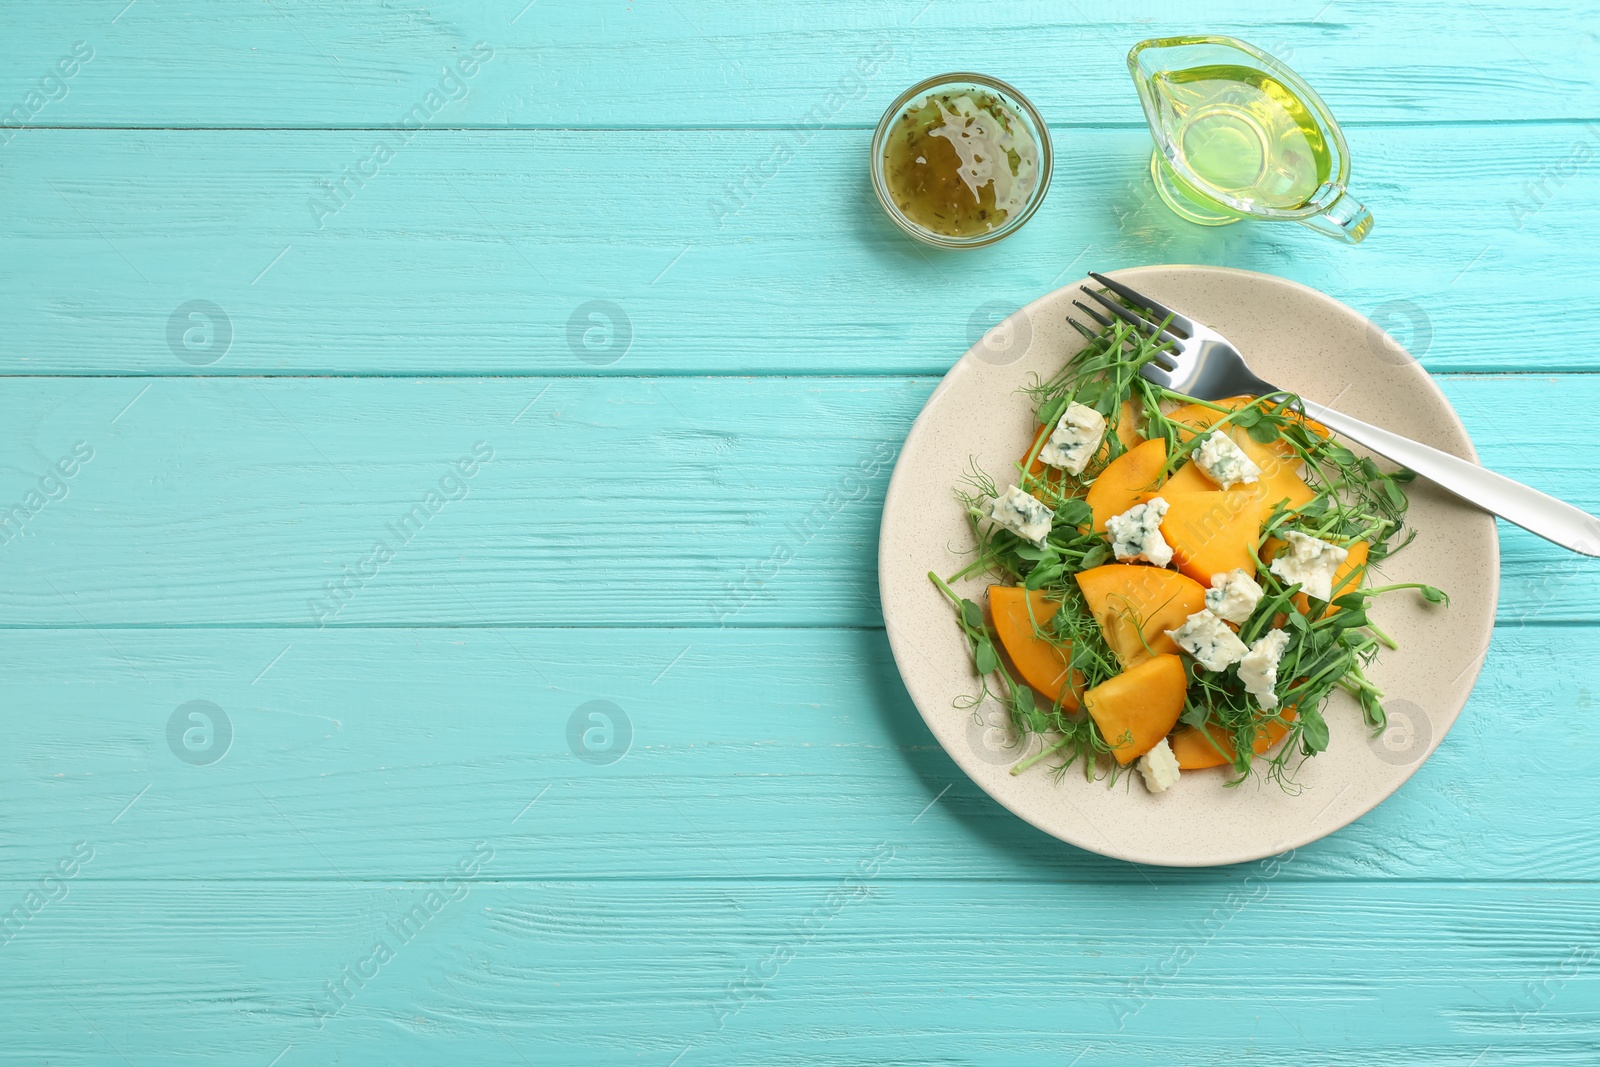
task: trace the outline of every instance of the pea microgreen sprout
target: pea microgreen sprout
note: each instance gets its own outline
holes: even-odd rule
[[[957,702],[969,710],[992,698],[1005,707],[1014,729],[1040,746],[1012,767],[1014,775],[1046,761],[1057,776],[1079,762],[1086,777],[1117,781],[1119,766],[1110,755],[1126,738],[1104,738],[1090,715],[1044,699],[1016,674],[981,606],[955,592],[953,583],[974,577],[1025,588],[1032,635],[1061,651],[1075,690],[1088,690],[1123,670],[1075,580],[1080,572],[1113,561],[1108,540],[1093,530],[1086,495],[1098,474],[1127,450],[1120,429],[1167,442],[1166,478],[1183,465],[1211,432],[1237,430],[1296,465],[1314,496],[1294,508],[1281,500],[1265,519],[1254,547],[1262,598],[1238,631],[1247,645],[1277,627],[1290,635],[1278,665],[1277,708],[1265,712],[1231,670],[1212,672],[1186,659],[1187,689],[1179,723],[1196,728],[1230,763],[1235,785],[1259,768],[1289,790],[1300,761],[1326,749],[1330,737],[1323,704],[1335,688],[1353,696],[1374,732],[1386,726],[1381,690],[1364,673],[1381,649],[1398,643],[1371,620],[1367,607],[1378,596],[1414,589],[1426,603],[1448,605],[1446,593],[1422,582],[1362,586],[1368,575],[1415,536],[1405,526],[1409,470],[1387,471],[1335,441],[1305,416],[1297,397],[1282,392],[1239,404],[1202,401],[1156,386],[1138,372],[1166,346],[1120,320],[1095,333],[1074,322],[1089,342],[1048,378],[1033,377],[1022,390],[1033,402],[1038,423],[1051,428],[1073,402],[1090,407],[1106,419],[1102,448],[1080,478],[1050,468],[1031,470],[1048,435],[1042,433],[1005,479],[993,478],[973,462],[955,493],[970,521],[976,545],[967,564],[946,578],[928,575],[954,609],[978,675],[978,689]],[[1365,543],[1366,560],[1341,579],[1326,602],[1301,596],[1301,585],[1285,582],[1268,567],[1271,552],[1293,530],[1342,547]],[[1003,485],[1014,483],[1053,511],[1051,529],[1041,545],[1028,541],[987,519]],[[1204,431],[1167,417],[1177,405],[1192,405],[1214,413]],[[1035,615],[1033,593],[1057,607],[1046,621]],[[1254,748],[1264,732],[1284,739],[1264,756]]]

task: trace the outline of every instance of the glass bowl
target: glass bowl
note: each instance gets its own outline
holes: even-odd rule
[[[1014,87],[999,79],[971,72],[953,72],[925,79],[904,91],[888,108],[878,124],[871,142],[870,170],[874,190],[881,206],[890,219],[908,235],[927,244],[947,248],[970,248],[992,244],[1015,232],[1033,215],[1048,191],[1052,170],[1053,156],[1049,132],[1044,122],[1029,100]],[[885,172],[885,151],[892,126],[900,116],[932,94],[980,90],[992,95],[1018,116],[1038,147],[1038,169],[1037,182],[1025,204],[994,229],[967,236],[954,236],[933,231],[909,218],[892,200]]]

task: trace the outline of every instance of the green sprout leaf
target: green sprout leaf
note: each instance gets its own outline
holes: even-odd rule
[[[1024,583],[1025,587],[1030,590],[1037,590],[1060,578],[1066,568],[1061,564],[1057,563],[1049,566],[1038,567],[1029,573]]]
[[[1299,717],[1302,744],[1307,755],[1313,755],[1326,750],[1329,740],[1328,726],[1318,709],[1305,709]]]
[[[975,665],[979,675],[985,675],[993,673],[999,669],[999,659],[991,641],[984,639],[977,642],[974,649]]]
[[[1262,421],[1246,429],[1249,436],[1258,443],[1267,444],[1279,439],[1281,435],[1280,427],[1276,423],[1268,421]]]
[[[1072,527],[1080,527],[1092,519],[1093,513],[1092,509],[1086,501],[1081,499],[1071,499],[1056,509],[1055,518],[1056,524]]]

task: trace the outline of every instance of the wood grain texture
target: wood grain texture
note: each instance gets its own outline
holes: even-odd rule
[[[1093,268],[1193,261],[1268,271],[1314,285],[1379,320],[1435,370],[1489,465],[1600,511],[1585,425],[1600,390],[1600,358],[1570,330],[1600,313],[1600,163],[1594,0],[1260,4],[1089,6],[1020,0],[582,5],[471,0],[353,5],[320,0],[63,0],[6,7],[0,41],[0,367],[6,402],[0,433],[0,1064],[865,1064],[1590,1065],[1600,1044],[1594,759],[1600,679],[1600,570],[1505,525],[1499,623],[1474,697],[1439,752],[1374,813],[1283,861],[1204,871],[1133,868],[1046,839],[986,799],[933,741],[897,678],[877,613],[873,555],[887,465],[936,379],[997,315]],[[1375,235],[1355,250],[1292,228],[1188,228],[1151,199],[1147,137],[1122,57],[1137,39],[1199,29],[1240,35],[1291,60],[1343,119]],[[864,179],[867,133],[892,94],[933,71],[964,67],[1013,79],[1052,122],[1058,162],[1052,193],[1027,230],[993,249],[945,256],[910,245],[882,219]],[[232,734],[218,762],[184,743],[189,702],[210,701]],[[608,764],[592,703],[632,736]],[[48,79],[78,47],[93,54],[60,83]],[[447,75],[482,42],[475,73]]]
[[[897,881],[892,876],[921,824],[863,843],[836,880],[800,885],[717,879],[687,882],[496,883],[497,843],[478,883],[440,884],[472,845],[444,856],[429,880],[409,883],[73,883],[6,950],[0,993],[9,1007],[2,1063],[118,1064],[367,1062],[382,1049],[411,1064],[491,1063],[870,1064],[1073,1062],[1080,1065],[1294,1063],[1355,1067],[1372,1063],[1590,1065],[1600,1033],[1592,958],[1600,894],[1593,885],[1350,885],[1335,908],[1325,887],[1282,881],[1297,861],[1260,868],[1238,885],[1072,887]],[[432,891],[440,905],[397,936],[395,926]],[[345,981],[342,1010],[327,987]]]
[[[891,877],[1036,884],[1049,901],[1077,894],[1068,885],[1162,885],[1176,891],[1238,883],[1250,866],[1205,871],[1139,868],[1083,852],[1036,832],[979,792],[935,742],[901,686],[881,631],[604,629],[102,630],[9,631],[0,655],[15,713],[0,765],[0,811],[29,813],[0,836],[0,868],[16,877],[42,876],[75,841],[87,840],[104,854],[81,873],[82,880],[207,882],[261,879],[300,882],[425,879],[479,838],[496,842],[495,879],[831,879],[876,842],[906,836]],[[1344,831],[1300,850],[1287,878],[1324,884],[1340,879],[1591,881],[1600,875],[1600,836],[1589,803],[1597,788],[1586,768],[1600,739],[1600,628],[1518,627],[1499,632],[1478,688],[1444,745],[1397,795]],[[205,730],[180,707],[209,700],[231,729],[189,739],[206,766],[180,760],[167,731],[171,719]],[[1363,744],[1353,723],[1342,722],[1338,744]],[[585,763],[578,753],[624,754],[610,763]],[[611,728],[584,709],[605,700]],[[1249,818],[1251,784],[1239,792],[1241,818]],[[968,743],[985,753],[983,729],[974,725]],[[1420,721],[1430,709],[1395,705]]]
[[[1478,0],[1443,17],[1431,3],[1342,0],[1331,9],[1320,0],[1268,7],[1245,0],[1208,4],[1200,27],[1192,5],[1166,0],[1109,7],[1016,0],[907,0],[861,6],[842,0],[807,0],[781,7],[679,2],[618,7],[473,0],[360,7],[304,0],[143,3],[117,16],[122,5],[70,0],[10,11],[0,54],[0,100],[21,103],[77,40],[95,49],[65,98],[40,108],[33,123],[86,126],[368,126],[393,124],[440,82],[442,69],[483,42],[495,53],[458,100],[443,93],[435,122],[448,126],[686,127],[813,122],[869,127],[901,88],[940,70],[978,70],[1014,81],[1052,122],[1143,124],[1123,56],[1134,43],[1152,36],[1209,31],[1242,36],[1291,62],[1348,122],[1596,118],[1600,100],[1591,75],[1597,10],[1592,2]]]
[[[1600,123],[1452,128],[1371,128],[1350,131],[1356,190],[1378,217],[1374,235],[1359,248],[1341,247],[1295,225],[1245,223],[1216,231],[1181,222],[1154,198],[1148,173],[1149,135],[1141,130],[1059,130],[1053,188],[1037,216],[1019,234],[992,248],[951,253],[918,248],[885,220],[867,185],[864,131],[822,131],[801,145],[785,131],[422,132],[403,144],[392,133],[24,130],[4,152],[0,192],[10,207],[0,223],[0,283],[11,299],[0,373],[451,374],[942,373],[1001,315],[1093,269],[1200,261],[1282,274],[1325,291],[1385,325],[1434,371],[1600,370],[1595,346],[1572,343],[1567,318],[1600,318],[1600,265],[1573,250],[1574,235],[1600,230],[1600,162],[1574,163],[1574,152],[1600,151]],[[231,339],[183,350],[184,304],[207,299],[225,314]],[[388,163],[373,157],[379,142],[393,150]],[[593,320],[591,300],[615,305]]]
[[[899,444],[935,382],[924,378],[330,379],[15,378],[8,392],[17,418],[0,430],[0,449],[8,457],[0,515],[19,505],[35,513],[8,520],[0,610],[9,626],[380,625],[818,625],[877,626],[875,545],[883,493]],[[1444,378],[1486,464],[1595,509],[1599,453],[1568,432],[1588,412],[1590,375]],[[1600,562],[1563,553],[1507,526],[1500,618],[1508,623],[1600,620]],[[79,441],[95,454],[71,479],[42,481]],[[468,478],[456,472],[477,446],[494,454]],[[1030,429],[1018,426],[1019,451]]]

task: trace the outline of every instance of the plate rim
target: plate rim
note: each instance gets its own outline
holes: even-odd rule
[[[1176,860],[1134,848],[1115,850],[1097,846],[1085,836],[1075,840],[1045,825],[1015,804],[990,789],[967,764],[975,758],[946,744],[908,684],[907,693],[934,739],[963,773],[992,799],[1021,820],[1053,838],[1089,852],[1130,863],[1189,869],[1235,865],[1287,853],[1343,830],[1389,799],[1429,761],[1456,723],[1477,684],[1491,644],[1498,613],[1501,572],[1501,558],[1498,523],[1490,516],[1487,563],[1492,572],[1483,638],[1484,651],[1471,668],[1471,678],[1458,704],[1449,714],[1449,722],[1432,741],[1427,752],[1401,775],[1387,791],[1377,791],[1370,803],[1359,804],[1324,829],[1286,836],[1274,852],[1248,848],[1202,861]],[[880,606],[892,603],[885,586],[886,529],[894,511],[890,504],[905,490],[905,460],[919,436],[929,431],[930,415],[947,391],[956,388],[978,356],[984,338],[977,339],[948,370],[926,400],[902,442],[885,494],[876,556]],[[1375,330],[1387,334],[1367,316],[1329,294],[1298,281],[1256,270],[1200,264],[1147,264],[1101,272],[1132,284],[1146,272],[1201,272],[1214,275],[1240,277],[1290,287],[1319,302],[1330,303]],[[1468,429],[1431,374],[1408,350],[1389,338],[1408,357],[1403,366],[1418,386],[1431,392],[1460,433],[1469,459],[1478,463],[1478,452]],[[905,685],[907,656],[885,609],[885,630],[896,669]],[[1093,280],[1086,276],[1042,294],[1010,314],[1023,314]]]

